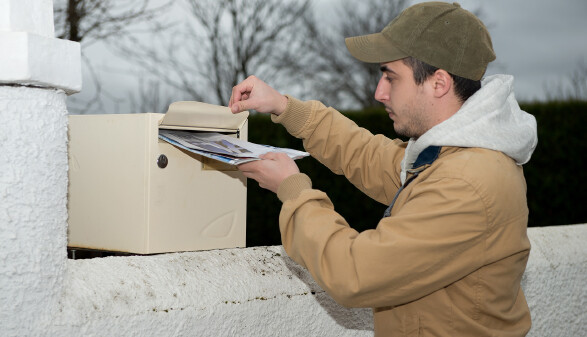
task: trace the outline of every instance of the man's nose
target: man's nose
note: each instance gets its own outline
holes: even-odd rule
[[[382,76],[379,81],[375,92],[374,97],[377,101],[382,102],[382,103],[388,100],[389,100],[389,90],[388,86],[384,80],[383,76]]]

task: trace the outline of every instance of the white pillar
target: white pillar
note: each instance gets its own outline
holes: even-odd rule
[[[80,44],[54,38],[52,0],[0,0],[0,335],[7,336],[44,335],[44,330],[50,323],[52,311],[57,309],[63,289],[62,284],[66,264],[67,176],[67,122],[66,95],[81,91]]]

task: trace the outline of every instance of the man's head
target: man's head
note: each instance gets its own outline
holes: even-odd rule
[[[489,33],[483,23],[471,13],[461,8],[458,3],[426,2],[411,6],[405,10],[392,21],[379,33],[347,38],[345,42],[352,55],[359,60],[368,63],[382,63],[394,61],[408,57],[412,57],[427,64],[446,71],[453,75],[477,81],[481,79],[486,70],[488,63],[496,59]]]
[[[463,9],[456,3],[428,2],[412,6],[405,10],[379,33],[349,38],[345,41],[349,50],[354,57],[364,62],[381,64],[382,76],[374,97],[384,104],[398,134],[417,138],[435,125],[445,120],[455,113],[463,102],[480,88],[480,80],[485,72],[488,64],[495,59],[490,36],[482,22],[471,13]]]

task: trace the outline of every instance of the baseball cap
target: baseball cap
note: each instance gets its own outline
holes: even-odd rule
[[[369,63],[382,63],[394,61],[410,56],[455,75],[474,80],[480,80],[485,72],[488,64],[496,58],[489,32],[483,23],[474,15],[461,7],[459,3],[431,2],[424,2],[409,7],[402,12],[379,33],[347,38],[345,40],[346,45],[352,56],[361,61]]]

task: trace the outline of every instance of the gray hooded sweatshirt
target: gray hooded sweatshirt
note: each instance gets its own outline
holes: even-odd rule
[[[401,182],[405,183],[407,170],[411,169],[418,155],[429,146],[444,146],[485,148],[502,152],[516,161],[519,166],[528,162],[538,142],[536,121],[534,117],[520,109],[513,92],[513,77],[509,75],[494,75],[486,77],[483,81],[481,89],[468,99],[456,113],[448,119],[432,128],[416,140],[410,138],[401,165]]]

